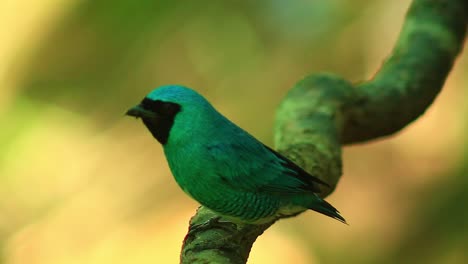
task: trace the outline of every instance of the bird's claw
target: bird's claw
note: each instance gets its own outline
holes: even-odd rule
[[[204,231],[216,228],[219,229],[226,230],[230,230],[233,226],[237,226],[233,223],[228,221],[221,221],[222,217],[218,216],[211,218],[204,222],[199,224],[195,224],[190,226],[188,234],[191,235],[197,232]],[[230,224],[230,227],[227,226],[227,224]]]

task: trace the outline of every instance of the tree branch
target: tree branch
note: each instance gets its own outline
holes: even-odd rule
[[[331,189],[322,190],[322,196],[326,196],[333,191],[342,173],[341,145],[361,142],[389,135],[398,131],[424,113],[441,89],[456,57],[460,53],[465,37],[468,20],[468,0],[414,0],[407,14],[404,25],[392,54],[372,80],[355,85],[333,74],[317,74],[311,75],[300,81],[291,89],[278,108],[275,131],[275,145],[278,150],[309,172],[332,185]],[[189,232],[184,241],[181,256],[181,263],[246,263],[251,248],[257,237],[274,223],[259,226],[249,225],[235,225],[226,220],[214,221],[217,214],[201,206],[190,222]],[[206,228],[192,228],[206,222]]]

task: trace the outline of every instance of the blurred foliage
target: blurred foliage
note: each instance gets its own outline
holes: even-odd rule
[[[318,1],[307,0],[295,1],[264,0],[258,1],[153,1],[103,0],[97,1],[7,0],[0,2],[0,251],[0,263],[177,263],[179,250],[189,219],[197,205],[180,191],[170,175],[160,148],[139,122],[122,116],[125,110],[139,100],[152,88],[166,83],[181,83],[195,88],[208,97],[219,110],[265,142],[270,143],[275,108],[288,89],[306,74],[316,71],[332,71],[356,81],[371,77],[391,49],[410,1],[344,1],[340,0]],[[344,149],[344,176],[330,201],[338,207],[350,222],[350,226],[343,226],[312,213],[278,223],[258,240],[252,251],[251,263],[467,263],[467,213],[462,207],[468,200],[466,193],[467,154],[466,89],[468,85],[468,57],[465,53],[457,62],[439,98],[421,119],[391,139]]]
[[[270,54],[285,47],[293,50],[298,46],[304,50],[307,44],[318,38],[331,38],[344,23],[339,21],[345,19],[347,14],[340,14],[336,1],[302,1],[286,5],[279,1],[260,1],[255,3],[231,1],[223,2],[210,0],[196,1],[129,1],[125,0],[113,1],[80,1],[51,31],[46,40],[41,43],[25,68],[21,85],[25,95],[61,105],[86,114],[97,112],[114,121],[107,113],[117,111],[124,103],[129,86],[137,89],[136,95],[143,94],[150,87],[168,80],[181,79],[204,84],[212,79],[221,79],[231,75],[236,78],[246,74],[250,78],[255,78],[250,73],[268,63]],[[290,54],[304,64],[310,61],[328,61],[328,56],[306,56],[302,53]],[[179,68],[176,76],[164,77],[173,68]],[[331,20],[326,18],[336,13],[339,20]]]
[[[463,263],[468,261],[468,254],[466,250],[468,247],[468,211],[463,208],[464,202],[468,201],[468,194],[466,191],[468,187],[468,151],[464,156],[461,167],[452,172],[450,179],[441,184],[425,190],[423,194],[418,197],[414,197],[420,205],[420,208],[412,214],[406,231],[400,244],[391,251],[389,259],[399,259],[399,263]],[[468,142],[465,142],[464,146],[468,146]],[[386,263],[393,263],[391,260]]]

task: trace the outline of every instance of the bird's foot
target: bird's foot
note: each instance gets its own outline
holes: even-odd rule
[[[228,221],[221,221],[222,217],[218,216],[214,217],[213,217],[202,223],[198,224],[191,225],[189,229],[188,235],[192,235],[192,234],[197,232],[204,231],[212,229],[220,229],[229,231],[230,230],[234,227],[234,228],[238,226],[233,223]]]

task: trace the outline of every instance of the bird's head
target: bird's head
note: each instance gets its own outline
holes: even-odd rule
[[[133,116],[137,118],[141,118],[145,125],[152,134],[162,145],[166,145],[170,138],[190,137],[190,130],[205,124],[200,124],[201,120],[206,119],[206,113],[212,112],[216,112],[205,98],[192,89],[179,85],[166,85],[157,88],[152,91],[137,105],[129,109],[125,115]]]

